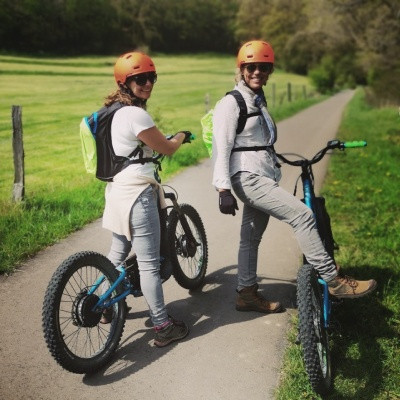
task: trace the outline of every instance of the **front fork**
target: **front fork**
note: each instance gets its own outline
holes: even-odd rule
[[[107,291],[102,294],[93,308],[93,310],[109,308],[114,304],[131,294],[135,295],[133,286],[129,282],[124,264],[123,264],[116,268],[120,273],[117,279],[110,287]],[[168,253],[168,249],[164,246],[168,246],[167,233],[167,210],[159,208],[160,224],[161,233],[160,262],[161,276],[163,267],[166,267],[166,256]],[[174,193],[164,193],[165,197],[172,201],[174,210],[178,213],[178,217],[185,234],[187,242],[197,244],[185,216],[181,211]],[[95,292],[104,281],[106,277],[102,276],[97,279],[88,292],[88,295],[94,294]],[[123,285],[124,291],[116,297],[111,297],[112,293],[121,283]],[[165,271],[165,273],[170,275],[172,272]],[[164,280],[169,279],[164,276]]]
[[[131,285],[125,280],[126,276],[126,272],[124,266],[120,265],[117,269],[120,273],[118,277],[106,291],[102,294],[92,310],[95,311],[99,309],[103,310],[104,309],[109,308],[116,303],[121,300],[128,296],[131,292]],[[104,275],[101,275],[92,286],[88,292],[88,295],[94,294],[94,293],[105,280]],[[111,298],[113,291],[123,282],[124,291],[117,296]]]
[[[322,278],[318,278],[318,283],[322,286],[323,296],[323,314],[324,326],[326,329],[329,328],[330,321],[331,307],[331,303],[329,297],[329,292],[327,283]],[[315,197],[312,186],[311,181],[308,174],[303,171],[302,176],[303,189],[304,199],[304,203],[314,212],[313,204],[313,200]]]
[[[331,302],[329,298],[329,293],[328,286],[327,282],[322,279],[323,278],[318,278],[319,285],[320,284],[321,284],[323,291],[323,310],[324,326],[327,330],[329,328],[330,322],[331,306]]]
[[[169,193],[164,193],[165,197],[169,199],[173,204],[173,209],[177,212],[179,220],[181,224],[187,240],[190,243],[198,244],[195,239],[189,225],[185,216],[181,211],[175,195],[175,194],[171,192]]]

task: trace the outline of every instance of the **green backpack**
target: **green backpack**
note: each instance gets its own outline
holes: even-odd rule
[[[236,134],[240,134],[243,130],[245,126],[247,119],[254,116],[261,115],[261,112],[259,111],[252,113],[247,113],[247,107],[244,99],[241,93],[237,90],[233,90],[225,94],[227,95],[232,95],[236,100],[240,109]],[[212,148],[213,126],[213,108],[201,118],[202,131],[202,135],[203,141],[207,149],[210,159],[212,156]]]
[[[87,173],[94,174],[96,173],[97,161],[96,141],[91,131],[89,126],[87,116],[81,120],[79,131],[80,131],[80,136],[82,148],[82,153],[84,161],[85,168]]]
[[[103,107],[89,116],[83,118],[80,124],[80,136],[85,167],[88,173],[95,174],[98,179],[106,181],[110,181],[115,174],[121,170],[115,166],[120,167],[122,161],[126,161],[126,158],[116,157],[112,147],[110,135],[111,123],[113,117],[116,111],[124,106],[120,103],[115,103],[109,107]]]
[[[158,164],[157,159],[150,157],[143,157],[143,150],[139,144],[127,157],[116,155],[112,146],[111,133],[111,127],[112,119],[116,111],[125,106],[117,102],[108,107],[103,107],[89,116],[83,118],[80,124],[80,136],[85,167],[87,172],[92,174],[96,174],[96,178],[103,181],[109,182],[113,181],[113,177],[131,164],[151,162]],[[138,156],[138,158],[133,159],[131,158]]]

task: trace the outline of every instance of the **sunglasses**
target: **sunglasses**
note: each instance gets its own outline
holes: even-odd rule
[[[245,64],[244,66],[250,74],[256,71],[256,69],[263,73],[272,73],[273,69],[273,63],[248,63],[250,64]]]
[[[157,80],[157,74],[154,72],[150,72],[146,73],[143,73],[132,76],[132,80],[138,85],[140,86],[144,86],[147,82],[148,81],[152,84],[154,84]]]

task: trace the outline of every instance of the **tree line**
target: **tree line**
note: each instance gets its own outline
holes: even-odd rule
[[[293,72],[310,75],[321,91],[359,84],[369,84],[374,90],[374,94],[397,100],[400,94],[400,1],[396,0],[17,0],[0,0],[0,48],[3,52],[66,55],[122,53],[128,49],[140,48],[163,53],[192,52],[218,52],[234,54],[242,42],[255,38],[263,38],[272,44],[276,53],[277,66]]]

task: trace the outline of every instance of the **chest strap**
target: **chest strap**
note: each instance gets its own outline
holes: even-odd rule
[[[232,152],[247,151],[259,151],[266,150],[269,148],[267,147],[272,148],[272,146],[255,146],[251,147],[240,147],[234,148],[233,147]]]
[[[124,162],[125,167],[132,164],[140,164],[144,165],[146,163],[151,162],[159,166],[161,171],[161,166],[159,161],[158,161],[156,157],[143,157],[144,152],[141,146],[139,144],[129,155],[125,163]],[[138,158],[136,159],[131,159],[131,157],[135,157],[138,156]]]

